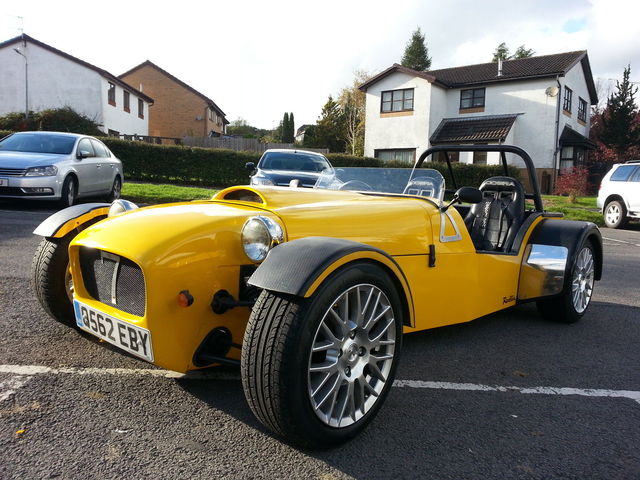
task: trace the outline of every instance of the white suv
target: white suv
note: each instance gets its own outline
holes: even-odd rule
[[[602,180],[597,200],[597,205],[602,211],[606,226],[612,228],[618,228],[622,227],[631,219],[640,219],[640,160],[635,160],[620,164],[615,164]]]

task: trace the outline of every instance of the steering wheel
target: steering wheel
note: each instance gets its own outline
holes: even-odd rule
[[[343,183],[337,190],[342,190],[363,191],[373,191],[372,187],[364,182],[357,180],[353,180]]]

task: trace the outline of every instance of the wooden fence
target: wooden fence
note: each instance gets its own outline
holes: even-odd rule
[[[262,143],[257,139],[249,139],[237,137],[184,137],[182,141],[184,145],[196,147],[209,148],[228,149],[238,151],[248,151],[263,152],[268,149],[302,149],[322,153],[328,153],[328,149],[322,149],[301,147],[294,144],[266,143]]]

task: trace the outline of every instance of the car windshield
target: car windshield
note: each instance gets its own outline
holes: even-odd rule
[[[72,152],[76,138],[71,136],[59,135],[18,133],[5,138],[0,141],[0,151],[10,151],[36,153],[61,154],[68,154]]]
[[[333,172],[323,173],[318,179],[314,188],[337,190],[351,190],[355,191],[400,194],[425,197],[432,199],[441,205],[445,191],[445,180],[439,171],[428,168],[413,169],[409,168],[366,168],[357,167],[353,168],[338,168]]]
[[[303,171],[301,172],[315,172],[334,171],[326,158],[320,155],[316,155],[299,152],[266,152],[262,158],[259,166],[263,169],[272,170]]]

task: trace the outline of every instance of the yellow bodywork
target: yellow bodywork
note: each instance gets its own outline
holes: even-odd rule
[[[226,327],[231,331],[234,343],[241,343],[250,311],[248,307],[237,307],[220,314],[214,313],[210,305],[215,292],[223,289],[238,299],[240,284],[240,266],[253,263],[245,256],[239,234],[247,219],[256,215],[271,216],[281,224],[285,232],[285,241],[314,236],[348,239],[375,247],[392,257],[393,261],[381,254],[366,252],[352,254],[337,261],[321,274],[304,295],[309,297],[332,271],[349,262],[362,259],[382,263],[397,277],[411,314],[404,332],[412,332],[467,321],[515,305],[523,247],[517,255],[477,254],[458,211],[449,208],[450,218],[441,214],[435,203],[425,198],[400,195],[366,194],[346,191],[244,186],[229,188],[218,193],[212,200],[156,206],[132,211],[100,222],[79,233],[70,244],[70,258],[76,299],[111,316],[147,329],[151,332],[155,365],[181,372],[195,369],[192,356],[208,333],[217,327]],[[78,253],[80,246],[98,249],[127,258],[140,266],[144,275],[146,291],[146,310],[143,318],[129,314],[92,299],[83,285]],[[188,290],[195,300],[188,308],[180,307],[177,300],[179,292]],[[429,267],[429,245],[435,245],[435,267]],[[227,357],[239,359],[240,350],[232,348]],[[455,237],[456,227],[460,234],[459,240],[443,241]]]

